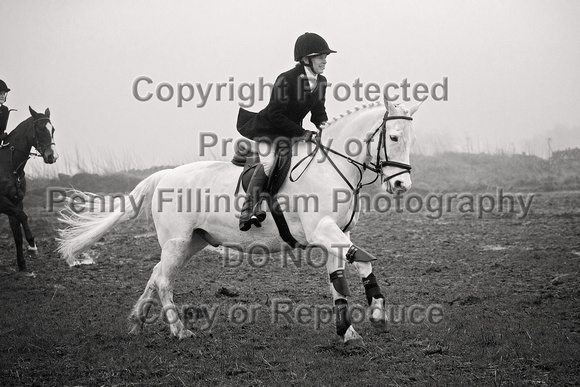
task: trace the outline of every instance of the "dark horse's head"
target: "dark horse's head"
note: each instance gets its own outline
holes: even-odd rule
[[[54,134],[55,129],[50,120],[50,112],[48,108],[45,110],[44,114],[38,113],[30,107],[29,108],[32,118],[32,130],[29,134],[29,140],[32,135],[31,142],[32,144],[43,158],[44,162],[48,164],[52,164],[56,162],[58,156],[55,151]]]

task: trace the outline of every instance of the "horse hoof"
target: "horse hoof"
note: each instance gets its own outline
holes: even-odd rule
[[[136,336],[142,334],[143,329],[141,325],[139,324],[135,324],[129,332],[129,335]]]
[[[37,246],[28,246],[27,251],[28,255],[31,257],[37,257],[38,255],[38,250]]]
[[[355,348],[362,347],[366,347],[362,338],[357,338],[359,339],[352,339],[348,341],[345,341],[344,345]]]
[[[365,346],[364,342],[362,338],[354,329],[351,325],[347,330],[343,337],[343,341],[345,345],[353,347],[363,347]]]
[[[387,330],[385,317],[384,306],[384,299],[380,298],[381,299],[373,299],[372,303],[370,307],[370,313],[369,320],[373,327],[384,332]]]
[[[192,331],[187,329],[184,329],[180,331],[178,335],[179,340],[180,340],[195,336],[193,332]]]
[[[384,332],[388,332],[386,321],[377,320],[375,321],[371,320],[371,325],[377,330],[384,333]]]

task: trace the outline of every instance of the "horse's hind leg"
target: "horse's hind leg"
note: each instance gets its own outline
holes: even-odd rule
[[[134,335],[142,333],[144,323],[146,322],[150,309],[156,302],[153,298],[154,293],[157,291],[157,281],[161,268],[161,261],[155,265],[155,266],[145,289],[143,293],[135,305],[129,317],[130,322],[132,323],[132,327],[129,333]]]
[[[17,253],[17,263],[20,271],[26,271],[26,265],[25,258],[23,252],[23,238],[20,220],[13,216],[9,216],[9,223],[12,231]]]
[[[9,223],[12,231],[17,252],[17,263],[20,271],[26,271],[26,264],[23,249],[23,238],[22,229],[24,229],[24,235],[30,247],[33,247],[32,251],[36,251],[36,248],[33,236],[28,223],[28,217],[23,208],[23,203],[21,202],[16,206],[10,205],[7,211],[5,211],[9,217]]]
[[[191,238],[176,238],[168,241],[162,246],[161,260],[155,267],[145,290],[133,310],[131,318],[135,324],[132,330],[133,334],[145,322],[143,314],[146,315],[152,303],[151,297],[154,291],[158,292],[161,301],[163,318],[169,323],[172,335],[181,339],[192,336],[192,332],[186,329],[181,320],[173,301],[173,286],[175,278],[182,268],[193,255],[205,247],[207,243],[195,235]]]

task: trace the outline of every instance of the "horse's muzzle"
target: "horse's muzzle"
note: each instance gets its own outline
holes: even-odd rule
[[[50,148],[46,150],[43,155],[43,159],[46,164],[52,164],[56,162],[58,158],[58,154],[51,149]]]
[[[410,187],[411,186],[407,187],[401,180],[396,180],[393,185],[393,190],[395,194],[401,194],[407,191]]]
[[[407,174],[407,179],[397,177],[391,180],[386,178],[383,182],[383,189],[390,194],[396,194],[394,195],[402,194],[408,191],[411,187],[411,181]],[[405,176],[404,174],[400,176]]]

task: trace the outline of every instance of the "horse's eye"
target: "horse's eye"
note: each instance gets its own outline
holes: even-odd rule
[[[394,142],[398,142],[398,137],[396,136],[391,135],[390,138],[390,140]]]

